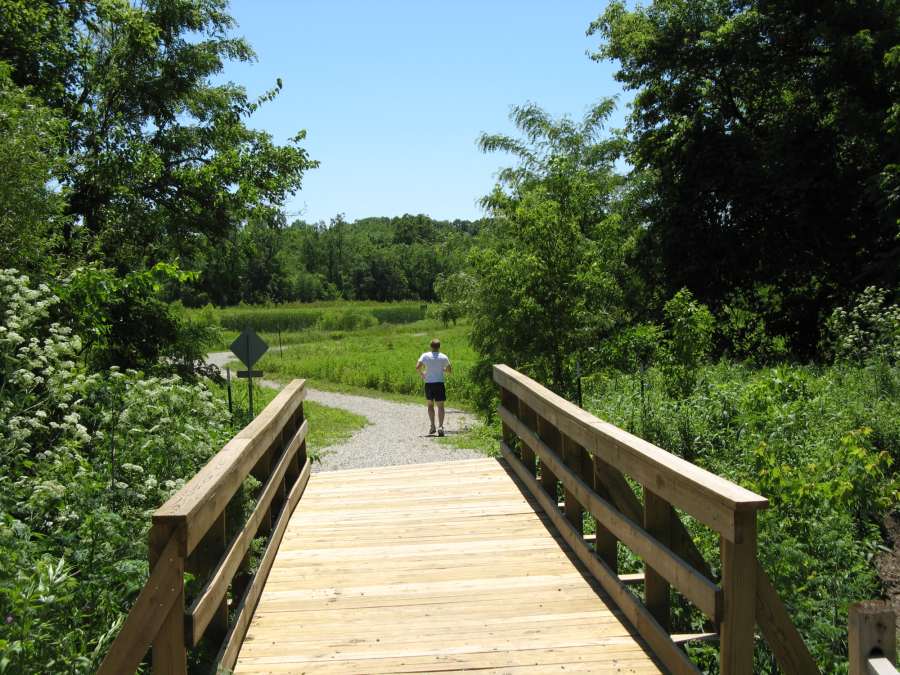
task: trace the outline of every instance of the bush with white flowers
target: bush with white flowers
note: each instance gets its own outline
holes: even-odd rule
[[[151,512],[211,457],[229,436],[226,414],[203,385],[189,384],[176,377],[144,377],[141,373],[113,368],[100,372],[87,372],[79,358],[83,341],[68,328],[51,321],[52,307],[60,301],[46,285],[35,286],[14,270],[0,270],[0,672],[93,672],[115,632],[115,627],[147,577],[147,536]]]

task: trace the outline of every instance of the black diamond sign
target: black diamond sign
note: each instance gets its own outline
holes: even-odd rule
[[[252,369],[253,365],[257,362],[268,349],[268,345],[250,328],[246,328],[235,340],[230,346],[231,351],[243,362],[248,369]]]

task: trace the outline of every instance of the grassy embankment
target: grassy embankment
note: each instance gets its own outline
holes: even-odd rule
[[[356,303],[342,302],[298,306],[230,308],[197,311],[198,315],[222,326],[222,337],[217,348],[225,350],[243,327],[250,326],[270,345],[269,352],[253,367],[264,372],[265,378],[283,382],[299,377],[306,378],[310,386],[323,390],[384,398],[401,402],[422,404],[421,380],[414,369],[417,358],[426,349],[432,336],[442,339],[442,348],[452,359],[453,372],[448,379],[448,405],[471,411],[469,370],[475,362],[475,355],[468,342],[466,324],[446,327],[436,320],[425,317],[424,305],[417,303]],[[489,454],[496,452],[497,438],[492,431],[479,424],[467,433],[444,438],[438,441],[460,447],[476,449]]]

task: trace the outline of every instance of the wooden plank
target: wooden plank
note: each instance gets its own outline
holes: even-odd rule
[[[226,596],[231,580],[237,572],[267,512],[276,490],[283,484],[283,478],[303,440],[308,432],[308,423],[304,422],[291,441],[274,472],[270,476],[251,515],[238,535],[232,540],[227,553],[217,566],[213,574],[188,611],[188,633],[193,645],[197,644]]]
[[[644,486],[649,486],[672,505],[685,511],[729,539],[734,537],[732,512],[737,511],[756,511],[769,505],[765,498],[675,456],[586,412],[527,377],[504,365],[494,365],[494,381],[508,390],[561,431],[601,459],[627,474]]]
[[[789,675],[816,675],[820,672],[802,637],[791,620],[784,605],[766,572],[757,560],[756,621],[762,632],[782,671]]]
[[[153,523],[169,523],[184,528],[185,537],[182,553],[185,557],[193,550],[228,503],[252,468],[269,449],[306,395],[305,380],[293,380],[266,407],[263,411],[230,441],[180,490],[153,514]]]
[[[302,496],[310,476],[311,463],[308,459],[302,468],[300,477],[294,485],[288,497],[284,508],[273,530],[257,571],[237,609],[234,623],[215,661],[223,668],[232,670],[243,640],[275,557],[288,522],[294,509]]]
[[[320,483],[316,473],[291,520],[292,539],[284,538],[272,567],[235,667],[235,672],[324,672],[347,673],[428,672],[465,669],[505,672],[547,672],[536,663],[571,672],[659,672],[659,665],[575,555],[571,553],[546,516],[534,511],[515,516],[507,530],[507,518],[480,515],[468,507],[433,510],[432,501],[410,502],[400,510],[380,509],[380,518],[361,526],[353,518],[335,519],[336,531],[329,532],[330,525],[316,526],[322,514],[313,498]],[[485,459],[483,464],[515,488],[518,483],[505,463]],[[517,505],[524,500],[518,489],[505,490],[503,499]],[[455,489],[447,500],[471,504],[464,494]],[[397,484],[416,483],[416,477],[404,472]],[[313,542],[305,541],[306,528],[317,528]],[[331,504],[336,516],[342,508],[336,499]],[[418,545],[412,535],[421,533],[425,541]],[[421,477],[435,471],[421,466]],[[447,541],[437,536],[450,531]]]
[[[542,462],[546,461],[592,515],[614,535],[640,557],[651,564],[656,572],[673,585],[688,599],[716,622],[721,615],[720,590],[710,580],[703,576],[671,550],[646,532],[641,526],[627,518],[608,502],[596,495],[586,483],[554,458],[554,454],[540,439],[501,407],[500,414],[524,442],[531,446]]]
[[[551,507],[550,500],[504,443],[500,446],[504,457],[535,497],[544,504],[545,511],[550,517],[573,551],[599,582],[661,661],[672,673],[699,673],[698,669],[672,641],[668,633],[655,619],[632,593],[619,581],[618,576],[587,548],[580,533],[574,529],[557,510]]]
[[[210,582],[226,550],[226,516],[224,511],[214,523],[198,545],[188,558],[185,565],[185,571],[199,581]],[[186,624],[185,633],[189,647],[196,647],[205,633],[207,648],[212,647],[211,651],[216,651],[228,630],[228,608],[224,590],[215,603],[205,608],[203,630],[198,632],[192,630],[192,612],[189,610],[185,617]]]
[[[752,675],[753,663],[755,615],[757,588],[757,556],[756,513],[752,511],[735,512],[735,542],[721,537],[722,583],[724,610],[720,630],[721,639],[720,656],[720,672],[724,675]]]
[[[98,675],[118,675],[135,672],[152,644],[153,640],[183,591],[183,561],[178,554],[179,546],[178,540],[171,536],[160,553],[147,582],[138,596],[119,632],[99,668]]]
[[[884,601],[864,601],[850,606],[848,614],[848,631],[849,641],[848,650],[850,675],[867,675],[870,671],[871,657],[878,656],[886,657],[891,665],[895,664],[897,646],[896,641],[896,617],[889,604]],[[875,666],[880,667],[884,665],[876,663]]]
[[[877,656],[868,659],[866,664],[867,668],[867,675],[898,675],[898,671],[896,667],[893,659],[883,656]]]
[[[654,569],[652,562],[645,559],[644,602],[650,612],[663,627],[670,628],[669,584],[663,576]],[[664,546],[670,547],[670,525],[673,515],[671,506],[663,499],[645,487],[644,494],[644,527],[646,531]]]

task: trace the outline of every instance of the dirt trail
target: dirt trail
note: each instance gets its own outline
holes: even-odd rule
[[[371,397],[328,392],[307,388],[307,400],[333,407],[344,409],[365,416],[370,423],[358,431],[346,441],[323,450],[321,462],[314,464],[313,471],[318,471],[470,459],[482,457],[477,451],[459,449],[437,442],[436,438],[427,434],[429,424],[425,405],[402,403]],[[476,423],[474,416],[454,408],[447,408],[444,427],[447,435],[454,435],[466,430]],[[207,362],[223,369],[226,364],[235,360],[231,352],[214,352],[207,355]],[[281,384],[272,380],[260,379],[261,386],[280,390]]]

